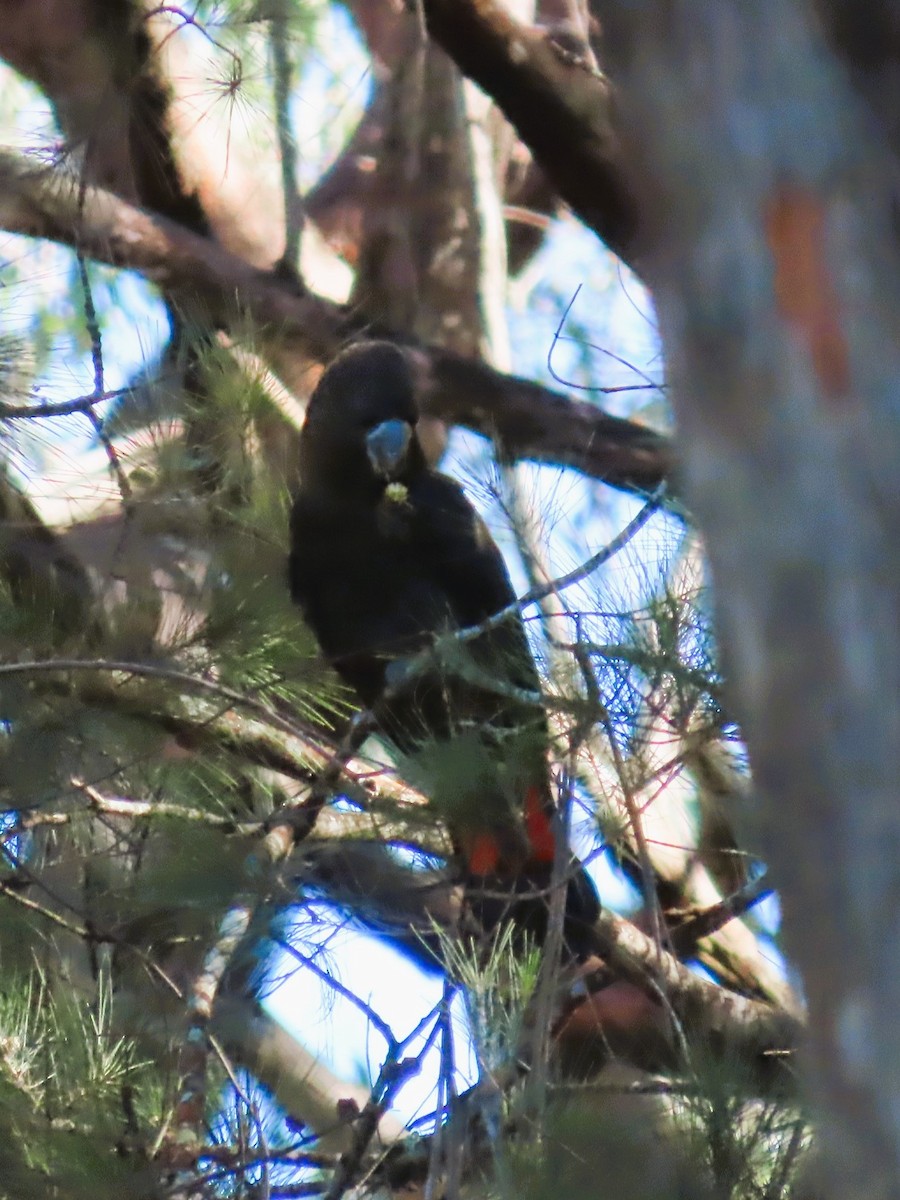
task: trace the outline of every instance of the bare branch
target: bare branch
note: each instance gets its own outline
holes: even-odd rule
[[[609,82],[587,64],[571,60],[542,30],[517,22],[497,0],[422,0],[429,31],[461,69],[493,97],[563,198],[578,216],[622,258],[634,265],[637,257],[638,210],[624,175],[620,146],[613,125]]]
[[[15,420],[49,418],[87,412],[96,405],[105,401],[119,398],[131,391],[131,385],[78,397],[66,401],[26,404],[0,402],[0,420]]]
[[[654,940],[643,933],[632,923],[605,910],[598,919],[596,930],[600,951],[616,975],[637,985],[655,1000],[661,991],[688,1032],[703,1039],[709,1048],[723,1050],[727,1046],[751,1059],[796,1051],[804,1040],[804,1025],[793,1016],[776,1007],[734,993],[692,971],[666,950],[660,951]]]
[[[341,1101],[353,1100],[361,1111],[370,1097],[369,1089],[341,1080],[258,1006],[242,998],[222,994],[217,1002],[211,1027],[233,1055],[251,1070],[273,1093],[285,1110],[317,1134],[317,1147],[324,1152],[346,1152],[351,1146],[354,1134],[353,1124],[341,1119],[339,1108]],[[378,1136],[387,1145],[408,1135],[404,1125],[391,1113],[383,1113],[378,1124]]]
[[[684,914],[682,920],[671,932],[672,947],[680,957],[690,957],[695,950],[698,942],[716,932],[731,920],[741,916],[756,904],[774,892],[763,875],[749,881],[740,889],[716,904]]]
[[[241,313],[251,315],[270,341],[279,372],[301,396],[309,391],[309,358],[328,362],[349,338],[364,333],[351,313],[308,292],[301,294],[272,274],[257,270],[212,242],[164,218],[148,214],[99,189],[88,188],[79,213],[77,182],[61,173],[36,169],[16,154],[0,153],[0,226],[10,231],[75,244],[100,261],[138,270],[169,293],[189,296],[206,307],[212,320],[228,324]],[[424,412],[497,439],[507,455],[570,465],[625,490],[650,491],[671,473],[675,464],[669,440],[643,426],[609,416],[586,402],[570,400],[543,386],[497,372],[477,361],[434,348],[407,347],[417,374]]]

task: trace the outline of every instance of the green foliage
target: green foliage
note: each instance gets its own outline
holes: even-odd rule
[[[801,1151],[809,1142],[808,1116],[790,1099],[763,1098],[748,1066],[733,1056],[715,1059],[700,1045],[692,1056],[693,1086],[686,1087],[674,1106],[674,1125],[683,1138],[689,1158],[702,1169],[714,1186],[714,1194],[732,1200],[789,1200]]]
[[[450,973],[464,989],[473,1038],[481,1061],[489,1071],[508,1065],[518,1053],[528,1014],[528,1008],[537,988],[540,965],[540,950],[535,946],[522,948],[521,940],[510,926],[497,928],[490,943],[481,941],[478,946],[442,939],[442,945]]]
[[[142,1123],[157,1115],[145,1106],[150,1064],[137,1060],[133,1046],[115,1030],[113,991],[107,971],[101,968],[93,1003],[51,982],[49,974],[33,965],[30,970],[4,973],[5,987],[0,999],[0,1118],[6,1135],[0,1146],[0,1195],[10,1200],[30,1197],[105,1198],[132,1194],[136,1172],[143,1166],[126,1147],[136,1146]]]
[[[36,367],[35,355],[27,339],[17,333],[0,333],[0,398],[4,403],[17,402],[27,403]],[[0,435],[8,431],[0,425]]]
[[[140,887],[135,890],[134,900],[137,911],[156,911],[159,905],[193,909],[207,926],[211,924],[232,898],[241,882],[246,847],[240,843],[232,845],[224,843],[220,831],[195,822],[158,821],[154,839],[156,844],[154,858],[141,872]]]
[[[287,515],[282,509],[274,519],[265,505],[254,513],[245,515],[234,537],[224,540],[219,560],[221,585],[214,588],[202,638],[210,646],[214,647],[223,682],[270,702],[279,702],[317,722],[327,718],[327,714],[347,710],[331,676],[324,672],[315,644],[290,602],[285,581],[286,556],[260,529],[286,529]]]
[[[614,1093],[585,1094],[550,1106],[541,1135],[522,1140],[511,1149],[508,1183],[500,1195],[528,1200],[549,1200],[561,1196],[609,1196],[621,1200],[713,1200],[715,1193],[666,1126],[658,1105],[645,1098],[629,1099],[624,1085],[618,1098]]]
[[[494,824],[499,827],[508,822],[509,811],[518,811],[522,796],[534,774],[535,755],[543,754],[545,739],[540,731],[524,729],[513,730],[496,746],[486,746],[483,734],[474,729],[465,730],[448,739],[427,741],[414,755],[403,759],[403,774],[427,795],[436,813],[456,828],[482,830]]]

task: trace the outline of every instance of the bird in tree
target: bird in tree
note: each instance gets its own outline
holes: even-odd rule
[[[556,844],[555,805],[548,768],[546,718],[538,700],[539,679],[518,610],[497,623],[489,620],[516,600],[501,553],[459,484],[428,466],[417,434],[418,410],[408,361],[393,343],[373,341],[347,348],[326,371],[311,398],[300,442],[301,481],[291,515],[290,589],[330,663],[376,718],[379,730],[405,758],[444,818],[467,876],[467,897],[472,910],[485,928],[507,919],[540,941],[545,937]],[[587,931],[600,911],[596,893],[583,868],[568,852],[564,937],[571,953],[586,951]],[[460,640],[452,634],[486,624],[483,631]],[[434,649],[424,666],[421,651]]]

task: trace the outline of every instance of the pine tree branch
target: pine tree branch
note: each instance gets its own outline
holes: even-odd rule
[[[364,720],[353,723],[341,744],[317,776],[308,797],[282,806],[269,823],[265,837],[244,862],[244,873],[248,889],[229,908],[220,923],[215,941],[208,949],[202,966],[191,987],[188,999],[188,1030],[182,1044],[179,1064],[182,1087],[173,1122],[174,1129],[167,1145],[167,1159],[173,1165],[179,1165],[185,1146],[193,1146],[200,1140],[206,1105],[206,1063],[209,1046],[209,1025],[220,986],[237,948],[242,943],[268,893],[274,869],[285,859],[295,843],[305,837],[313,826],[326,799],[340,778],[346,764],[361,744],[369,730]]]
[[[690,1040],[702,1040],[714,1057],[737,1054],[757,1068],[761,1087],[777,1090],[786,1084],[778,1063],[793,1056],[806,1040],[803,1022],[777,1006],[732,991],[690,969],[626,919],[604,910],[595,926],[596,952],[607,964],[600,983],[604,987],[612,980],[626,980],[657,1004],[666,1001]],[[385,880],[382,887],[372,887],[373,869],[369,846],[348,841],[337,847],[341,860],[342,900],[383,936],[404,944],[410,927],[425,930],[435,927],[437,898],[430,889],[419,886],[412,872],[405,888],[401,877],[405,870],[396,864],[384,864],[396,874]],[[439,938],[429,942],[429,956],[452,971],[452,964],[446,961],[446,950],[459,935],[451,923],[446,923]],[[310,879],[317,878],[315,860],[310,860]],[[677,1042],[672,1042],[671,1055],[677,1058]]]
[[[366,329],[351,312],[247,264],[215,243],[163,217],[151,215],[98,188],[80,189],[77,182],[63,172],[36,168],[20,156],[0,151],[0,228],[75,246],[99,261],[140,271],[169,294],[187,298],[206,309],[210,320],[226,326],[248,313],[266,335],[287,384],[293,370],[298,394],[308,387],[309,358],[328,362],[351,336],[365,336]],[[508,455],[571,466],[626,491],[650,492],[674,471],[674,456],[669,440],[636,423],[609,416],[591,404],[567,398],[536,383],[497,372],[479,362],[435,347],[408,345],[425,413],[497,438]]]
[[[803,1022],[781,1009],[735,993],[695,973],[666,950],[661,951],[652,938],[643,933],[630,921],[604,910],[598,919],[595,929],[599,952],[616,975],[633,983],[654,999],[664,996],[689,1035],[701,1038],[708,1047],[723,1053],[728,1047],[754,1061],[772,1055],[783,1056],[799,1049],[806,1037]]]
[[[86,941],[93,936],[89,930],[84,925],[68,920],[45,905],[31,899],[23,894],[19,887],[13,886],[0,879],[0,893],[15,904],[32,913],[38,915],[51,924]]]
[[[97,404],[123,396],[133,389],[129,386],[89,394],[66,401],[24,404],[0,402],[0,420],[29,420],[62,416],[90,412]]]
[[[187,692],[204,694],[228,701],[230,706],[249,711],[265,722],[284,733],[303,742],[309,733],[291,720],[256,699],[212,679],[182,671],[164,664],[99,658],[92,659],[57,658],[11,663],[0,663],[0,676],[31,674],[79,672],[93,672],[159,679],[176,685]]]
[[[699,942],[715,933],[731,920],[741,917],[755,905],[775,893],[763,875],[749,881],[741,888],[716,904],[675,915],[681,918],[677,923],[672,922],[673,914],[669,913],[670,920],[673,924],[670,933],[673,949],[681,959],[693,956]]]
[[[613,122],[611,89],[608,80],[585,59],[579,61],[563,52],[546,32],[516,20],[498,0],[422,0],[429,32],[463,71],[495,100],[566,203],[612,250],[633,265],[638,260],[639,210],[626,177],[622,152]]]

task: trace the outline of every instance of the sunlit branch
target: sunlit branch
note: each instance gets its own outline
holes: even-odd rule
[[[0,151],[0,226],[11,232],[52,239],[112,265],[140,271],[174,297],[184,296],[208,311],[210,319],[226,325],[250,315],[288,384],[295,383],[299,395],[307,385],[310,358],[327,363],[350,338],[365,336],[366,324],[349,310],[288,283],[274,273],[258,270],[212,241],[167,218],[144,211],[99,188],[87,187],[82,198],[77,180],[61,171],[36,166],[18,154]],[[646,492],[672,473],[675,458],[669,440],[646,427],[611,416],[585,401],[568,398],[539,384],[493,370],[485,364],[434,346],[417,345],[404,336],[403,344],[415,367],[424,412],[497,439],[508,456],[569,465],[630,492]]]
[[[731,920],[740,917],[761,901],[775,893],[764,874],[747,882],[744,886],[721,901],[704,909],[694,910],[682,915],[682,920],[670,931],[673,948],[680,957],[689,957],[696,948],[698,941],[716,932]]]

